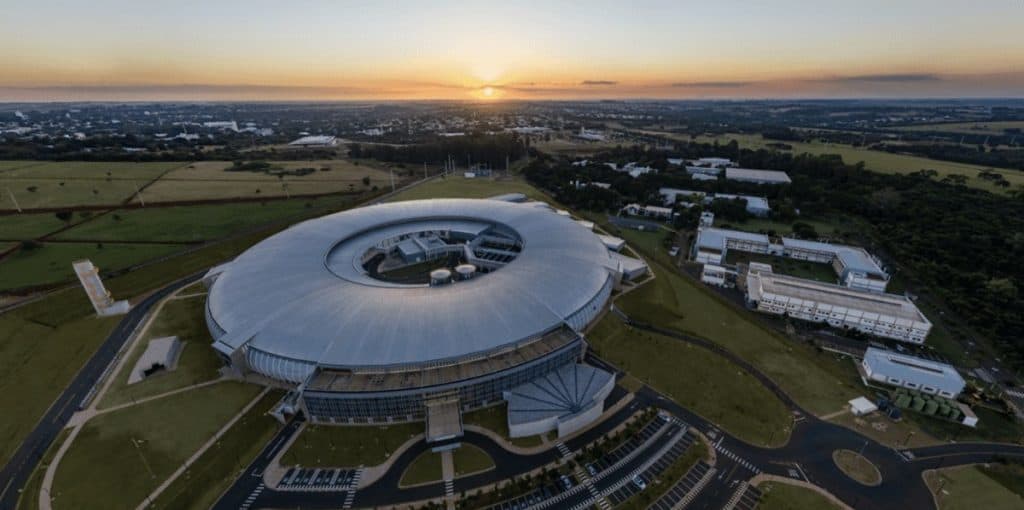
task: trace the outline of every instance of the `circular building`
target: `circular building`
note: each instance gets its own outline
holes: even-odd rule
[[[255,373],[295,387],[308,417],[317,422],[367,422],[423,419],[434,402],[467,410],[500,401],[503,393],[581,359],[585,343],[578,333],[598,315],[621,276],[622,256],[608,251],[601,239],[585,227],[542,204],[466,199],[444,199],[390,203],[359,208],[303,222],[260,242],[229,263],[212,270],[204,280],[209,287],[205,317],[219,353],[237,373]]]

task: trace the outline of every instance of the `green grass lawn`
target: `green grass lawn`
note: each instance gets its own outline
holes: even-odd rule
[[[983,473],[979,468],[972,466],[964,466],[934,471],[929,471],[924,474],[925,481],[934,495],[940,510],[1010,510],[1024,507],[1024,498]]]
[[[435,198],[485,198],[501,194],[518,192],[536,200],[548,201],[547,197],[521,179],[516,177],[497,179],[483,178],[467,179],[458,174],[444,178],[437,178],[404,191],[390,198],[389,201],[411,200]]]
[[[873,486],[881,483],[881,475],[876,466],[865,457],[851,450],[844,450],[837,450],[833,452],[833,460],[837,467],[845,474],[856,481],[864,485]]]
[[[0,165],[9,165],[17,169],[0,172],[0,182],[5,179],[21,178],[66,180],[89,179],[103,181],[108,178],[119,179],[150,180],[157,177],[166,171],[184,166],[184,162],[146,162],[142,163],[126,162],[90,162],[72,161],[50,162],[12,161],[10,162],[0,162]]]
[[[124,268],[179,251],[184,248],[180,245],[104,243],[45,243],[40,246],[28,250],[23,247],[14,253],[0,261],[0,290],[8,290],[32,286],[74,281],[75,277],[71,264],[75,260],[87,258],[103,271]]]
[[[266,395],[222,436],[215,447],[208,450],[186,471],[152,502],[151,508],[202,510],[211,508],[224,491],[228,489],[241,470],[246,468],[280,428],[280,423],[266,413],[283,397],[283,391],[275,390]]]
[[[374,466],[382,463],[402,445],[410,439],[424,433],[425,425],[422,421],[382,426],[360,425],[346,426],[324,425],[308,425],[281,458],[281,464],[286,466],[321,467],[343,467]]]
[[[836,283],[838,278],[831,265],[823,263],[804,261],[786,257],[781,257],[764,254],[753,253],[736,250],[729,250],[726,255],[726,263],[731,264],[756,262],[769,264],[773,267],[773,272],[827,283]]]
[[[808,153],[813,155],[828,154],[839,154],[845,163],[854,164],[863,161],[866,169],[884,173],[911,173],[924,169],[937,170],[939,179],[952,174],[961,174],[970,177],[966,185],[995,192],[1006,193],[1006,188],[997,187],[989,181],[977,178],[978,172],[990,167],[937,160],[911,155],[897,154],[840,144],[793,142],[784,142],[793,146],[792,154]],[[723,143],[736,139],[742,148],[758,149],[767,148],[767,144],[774,141],[764,139],[759,135],[729,134],[715,137],[698,136],[698,141],[710,143],[716,140]],[[1011,185],[1010,189],[1024,183],[1024,172],[1011,169],[997,169]]]
[[[656,478],[650,481],[646,490],[637,493],[615,508],[618,510],[646,510],[666,492],[694,466],[700,460],[708,460],[710,456],[708,446],[701,440],[697,440],[690,445],[686,452]]]
[[[503,403],[502,404],[472,411],[463,415],[463,421],[464,425],[473,425],[487,429],[497,434],[517,446],[524,447],[533,447],[543,444],[543,439],[541,435],[532,436],[517,438],[510,438],[507,420],[507,405]]]
[[[337,209],[352,199],[333,197],[323,197],[318,199],[302,199],[215,205],[160,207],[141,209],[116,210],[61,233],[55,238],[65,240],[152,241],[200,241],[214,239],[263,224],[309,214],[333,207]]]
[[[493,459],[485,452],[478,447],[468,444],[463,444],[453,452],[453,461],[456,477],[472,474],[491,469],[495,466]]]
[[[706,338],[718,343],[740,356],[767,374],[800,404],[815,414],[826,414],[842,409],[847,401],[863,393],[859,379],[853,366],[825,353],[818,353],[809,346],[785,339],[755,321],[744,312],[722,302],[709,290],[679,274],[670,264],[667,253],[660,244],[664,234],[622,230],[617,233],[654,263],[652,269],[658,278],[618,299],[615,304],[633,318]]]
[[[820,494],[810,489],[781,483],[766,483],[757,487],[764,493],[757,507],[760,510],[837,510],[841,508]]]
[[[218,371],[223,364],[210,346],[212,339],[205,323],[204,309],[205,299],[200,297],[166,301],[144,338],[127,355],[127,361],[117,373],[98,407],[102,409],[131,402],[135,400],[214,379],[219,376]],[[177,336],[183,344],[177,366],[173,371],[164,371],[131,385],[127,384],[128,377],[150,340],[167,336]]]
[[[37,214],[21,214],[0,216],[0,239],[9,240],[22,240],[35,239],[65,226],[65,222],[59,219],[52,213],[39,213]],[[77,217],[72,221],[78,221]]]
[[[597,354],[667,395],[680,404],[710,420],[740,439],[759,446],[781,446],[787,442],[792,425],[792,416],[783,404],[771,392],[752,376],[720,356],[704,349],[673,339],[647,332],[631,329],[614,316],[608,315],[589,332],[588,339]]]
[[[58,466],[52,493],[59,507],[83,509],[101,509],[134,508],[218,430],[259,393],[261,388],[254,385],[230,382],[203,388],[98,416],[86,424]]]
[[[1024,497],[1024,464],[1017,462],[1008,462],[1006,463],[995,463],[978,467],[982,472],[1011,491],[1019,496]]]
[[[422,453],[411,462],[403,473],[399,485],[405,487],[434,482],[438,481],[442,479],[442,463],[441,454],[432,452],[428,450]]]
[[[0,408],[5,414],[0,423],[0,463],[6,463],[13,452],[59,394],[103,341],[120,319],[116,317],[98,319],[83,292],[78,287],[58,292],[0,316]],[[258,241],[282,228],[276,227],[249,234],[162,261],[106,281],[107,288],[117,297],[132,297],[167,284],[179,278],[228,260]],[[6,271],[0,262],[0,272]]]

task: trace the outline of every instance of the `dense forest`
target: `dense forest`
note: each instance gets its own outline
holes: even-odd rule
[[[472,135],[453,137],[440,137],[431,142],[402,146],[378,144],[371,145],[354,143],[350,145],[348,153],[351,158],[372,158],[382,161],[410,164],[442,164],[451,157],[454,164],[460,167],[481,164],[497,169],[504,169],[506,161],[516,161],[528,154],[526,141],[513,134],[500,135]]]
[[[861,164],[847,165],[837,156],[790,155],[782,152],[741,150],[734,145],[683,144],[671,152],[618,149],[592,158],[599,161],[625,159],[655,163],[669,157],[720,156],[736,158],[743,167],[780,169],[788,172],[794,182],[787,186],[760,187],[725,181],[692,181],[682,170],[643,175],[636,180],[601,165],[572,166],[567,162],[544,157],[536,160],[526,169],[526,178],[572,206],[609,212],[631,201],[658,203],[658,187],[665,186],[767,196],[779,221],[794,221],[796,209],[805,217],[845,216],[858,218],[871,227],[860,235],[915,292],[936,297],[977,332],[993,340],[1014,366],[1024,367],[1024,211],[1024,196],[1005,196],[933,179],[928,170],[909,175],[882,174],[865,170]],[[612,182],[614,191],[588,186],[571,185],[572,181]],[[691,208],[680,221],[690,221],[694,215]]]

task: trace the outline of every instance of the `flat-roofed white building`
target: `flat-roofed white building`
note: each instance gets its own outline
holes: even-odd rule
[[[787,174],[783,171],[737,168],[725,168],[725,175],[726,179],[742,182],[747,182],[759,184],[790,184],[791,180]]]
[[[702,157],[690,162],[695,166],[700,166],[724,168],[737,166],[731,159],[716,157]]]
[[[290,146],[305,147],[328,147],[337,145],[337,139],[335,136],[323,135],[313,135],[309,136],[304,136],[289,143]]]
[[[861,364],[866,381],[911,389],[948,398],[955,398],[964,390],[965,382],[956,369],[950,365],[886,350],[868,347]]]
[[[738,199],[743,200],[746,204],[746,211],[754,216],[765,217],[772,211],[766,198],[746,195],[736,195],[730,194],[718,193],[709,197],[710,201],[721,200],[734,200]]]
[[[712,176],[716,178],[722,173],[722,169],[717,167],[697,166],[686,166],[686,172],[692,176],[697,175],[701,175]]]
[[[767,235],[709,227],[700,227],[698,231],[698,235],[693,248],[692,258],[699,263],[720,265],[725,262],[727,252],[731,249],[754,253],[768,254],[777,251]]]
[[[933,325],[909,299],[901,295],[873,293],[782,275],[749,270],[746,279],[746,298],[749,305],[764,313],[787,316],[808,321],[826,323],[833,327],[853,329],[876,336],[916,344],[923,343]]]

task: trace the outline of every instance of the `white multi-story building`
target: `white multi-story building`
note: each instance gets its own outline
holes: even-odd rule
[[[725,263],[727,251],[731,249],[752,253],[769,254],[781,254],[781,246],[771,243],[768,235],[723,229],[700,227],[698,231],[698,235],[693,247],[692,258],[699,263],[719,265]]]
[[[771,210],[770,206],[766,198],[746,195],[739,195],[719,193],[707,193],[699,191],[686,190],[674,188],[663,187],[658,190],[666,205],[672,205],[679,201],[679,197],[687,197],[694,201],[700,202],[706,205],[710,204],[716,200],[730,200],[741,199],[745,201],[746,205],[746,209],[750,214],[761,217],[768,216]]]
[[[704,283],[721,287],[726,285],[727,281],[728,270],[724,267],[712,264],[704,264],[702,269],[701,280]]]
[[[826,323],[833,327],[854,329],[872,335],[915,344],[923,343],[933,325],[907,297],[899,295],[872,293],[824,283],[771,273],[758,269],[750,269],[746,277],[746,298],[749,305],[764,313],[787,316],[803,320]]]
[[[965,381],[953,366],[946,364],[885,350],[869,347],[865,354],[861,365],[865,382],[876,382],[892,386],[902,387],[948,398],[956,398],[964,389]]]

